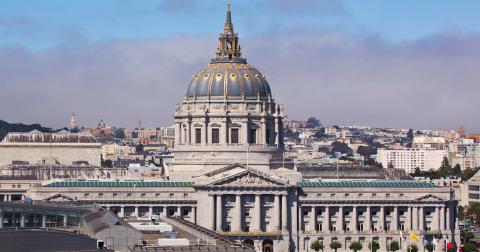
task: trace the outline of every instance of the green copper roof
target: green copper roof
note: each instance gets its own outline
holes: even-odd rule
[[[188,187],[193,186],[193,182],[172,182],[168,181],[156,182],[148,181],[150,182],[140,181],[58,181],[43,185],[46,187]]]
[[[299,182],[296,184],[300,187],[375,187],[396,188],[430,188],[437,187],[436,185],[429,183],[417,181],[335,181],[333,182]]]

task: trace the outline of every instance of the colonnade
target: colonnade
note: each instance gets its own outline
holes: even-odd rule
[[[453,208],[447,205],[408,205],[404,206],[364,205],[353,206],[349,205],[317,206],[316,205],[308,206],[303,205],[299,207],[299,215],[300,231],[313,233],[318,232],[328,233],[333,232],[341,233],[346,232],[371,231],[375,232],[407,230],[420,231],[437,231],[452,230],[454,227]],[[430,215],[427,216],[427,210]]]
[[[188,217],[192,223],[196,223],[197,207],[192,205],[185,206],[173,205],[144,206],[140,205],[130,205],[126,204],[124,205],[106,205],[103,207],[116,213],[119,217],[124,218],[128,218],[126,208],[134,208],[130,216],[139,218],[143,218],[142,217],[151,219],[155,215],[170,217],[174,216],[177,217]],[[148,209],[148,213],[147,210],[144,215],[140,214],[142,208]],[[183,210],[188,210],[188,214],[184,214]]]
[[[10,194],[0,194],[0,201],[11,201],[18,200],[22,200],[26,197],[22,194],[16,193],[12,193]]]
[[[234,144],[245,144],[249,143],[250,134],[249,129],[252,127],[252,123],[246,118],[236,121],[230,122],[225,118],[223,118],[218,121],[211,121],[206,118],[201,121],[195,121],[190,119],[186,119],[182,122],[176,122],[176,138],[179,144],[197,144],[204,145],[212,144],[212,129],[219,129],[219,140],[218,144],[232,144],[231,129],[234,128],[238,128],[238,143]],[[277,144],[282,143],[281,132],[279,132],[281,120],[277,117],[273,120],[263,117],[253,125],[256,130],[255,144]],[[201,134],[200,135],[201,139],[196,139],[196,129],[200,130]]]
[[[50,222],[48,220],[48,216],[55,216],[50,218],[50,220],[54,219],[53,222],[56,227],[60,226],[65,227],[69,227],[71,219],[67,214],[60,215],[44,213],[39,214],[35,213],[25,212],[0,212],[0,229],[5,228],[5,223],[10,227],[18,227],[22,228],[31,227],[39,227],[46,228],[50,226]],[[75,227],[79,225],[79,223],[75,223]]]
[[[233,195],[235,199],[233,209],[231,209],[231,216],[227,216],[223,212],[227,209],[224,200],[225,195],[221,194],[209,194],[209,229],[221,232],[225,231],[238,232],[260,232],[283,231],[288,231],[288,196],[285,194],[273,194],[273,205],[267,207],[272,208],[270,219],[271,223],[270,227],[264,226],[263,220],[267,217],[263,213],[267,211],[261,211],[266,207],[263,200],[263,194],[256,194],[252,195],[254,198],[251,214],[251,221],[250,225],[247,225],[244,213],[246,209],[246,205],[243,199],[246,195],[238,194]],[[227,217],[231,220],[230,224],[231,228],[230,230],[226,229],[226,224]]]

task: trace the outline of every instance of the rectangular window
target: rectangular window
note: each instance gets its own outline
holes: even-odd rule
[[[251,144],[255,144],[256,142],[256,137],[257,139],[256,135],[257,131],[255,128],[251,128],[253,129],[250,129],[249,139],[249,143]]]
[[[218,144],[219,142],[219,130],[218,128],[214,128],[213,130],[212,128],[212,143],[214,144]]]
[[[231,143],[234,144],[238,144],[239,142],[239,129],[231,129]]]
[[[195,131],[195,143],[197,144],[201,144],[201,130],[200,128],[196,128]]]

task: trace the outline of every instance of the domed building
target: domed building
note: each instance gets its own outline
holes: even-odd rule
[[[370,176],[359,170],[353,175],[339,177],[337,169],[336,179],[329,179],[325,170],[295,169],[291,164],[282,162],[283,144],[282,128],[284,115],[281,107],[275,102],[269,85],[264,75],[249,64],[242,56],[238,36],[234,31],[229,7],[224,29],[220,36],[216,57],[193,77],[181,104],[177,105],[175,114],[176,142],[173,161],[166,164],[166,178],[147,178],[137,181],[115,177],[107,181],[96,178],[92,181],[70,179],[46,181],[34,186],[13,181],[13,188],[4,186],[0,190],[0,199],[11,199],[12,194],[22,192],[31,199],[58,203],[62,201],[100,205],[127,220],[147,221],[156,216],[166,222],[178,225],[200,239],[216,237],[236,242],[235,248],[243,247],[260,252],[277,252],[310,251],[311,242],[319,240],[327,249],[331,243],[341,243],[340,252],[350,251],[349,247],[352,242],[360,242],[363,247],[362,251],[369,251],[368,244],[374,241],[380,245],[378,252],[386,252],[389,244],[396,240],[403,251],[407,251],[407,246],[415,242],[403,235],[411,233],[430,239],[455,241],[458,245],[460,240],[457,216],[457,204],[452,189],[412,180],[396,180],[380,176]],[[33,217],[28,215],[23,218],[15,218],[28,226]],[[445,249],[444,242],[439,242],[438,251]],[[209,235],[199,235],[199,230]],[[114,246],[107,240],[107,246]],[[13,221],[5,221],[6,226]]]
[[[177,105],[175,115],[176,136],[175,157],[174,161],[168,165],[167,173],[171,180],[190,180],[194,177],[234,163],[242,164],[254,168],[266,171],[272,168],[278,168],[282,160],[283,146],[283,108],[275,102],[267,79],[260,71],[248,64],[246,59],[242,57],[238,34],[234,30],[230,9],[228,9],[224,30],[219,37],[219,45],[214,59],[196,74],[194,74],[181,104]]]

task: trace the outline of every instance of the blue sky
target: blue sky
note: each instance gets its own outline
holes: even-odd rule
[[[401,1],[356,0],[232,0],[233,21],[239,34],[244,56],[267,77],[277,102],[283,104],[290,119],[303,119],[314,115],[326,124],[347,124],[385,127],[453,129],[464,123],[469,132],[480,132],[480,118],[473,116],[480,105],[480,84],[480,30],[480,1],[405,0]],[[77,113],[80,125],[93,126],[102,119],[112,125],[134,128],[141,119],[147,127],[170,125],[176,103],[181,101],[191,77],[205,65],[213,55],[225,19],[226,1],[222,0],[29,0],[2,0],[0,12],[0,119],[12,122],[39,123],[53,127],[66,126],[72,111]]]
[[[225,1],[219,0],[145,0],[141,1],[129,0],[89,0],[75,1],[53,0],[32,1],[18,0],[3,0],[0,12],[0,45],[23,46],[33,49],[43,49],[56,46],[70,39],[83,39],[94,42],[116,39],[167,37],[182,34],[218,33],[221,26],[219,19],[225,8]],[[480,1],[469,0],[459,1],[417,0],[395,1],[365,0],[338,1],[334,0],[301,0],[297,1],[285,0],[234,0],[232,4],[237,29],[244,37],[263,32],[293,27],[310,27],[342,30],[357,36],[372,34],[393,42],[416,39],[443,31],[460,30],[465,32],[478,31],[480,24],[478,13],[480,9]]]

